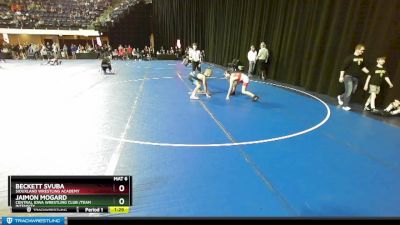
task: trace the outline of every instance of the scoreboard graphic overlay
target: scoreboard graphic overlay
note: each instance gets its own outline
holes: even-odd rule
[[[68,213],[124,213],[129,212],[129,207],[132,206],[132,176],[8,176],[8,206],[11,207],[11,212],[20,213]]]

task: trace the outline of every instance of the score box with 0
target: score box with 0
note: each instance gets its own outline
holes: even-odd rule
[[[27,208],[33,209],[39,207],[43,209],[50,207],[49,212],[52,207],[58,208],[83,207],[87,207],[132,206],[132,180],[131,176],[9,176],[8,183],[9,188],[8,203],[14,212],[20,212]],[[35,213],[35,210],[30,211]]]

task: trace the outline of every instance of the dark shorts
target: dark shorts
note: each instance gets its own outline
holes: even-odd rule
[[[260,71],[266,71],[267,69],[267,62],[266,64],[265,60],[258,60]]]
[[[107,69],[111,70],[111,64],[102,64],[101,66],[104,71]]]
[[[197,71],[201,72],[200,62],[196,62],[192,61],[192,71],[194,71],[199,70]]]

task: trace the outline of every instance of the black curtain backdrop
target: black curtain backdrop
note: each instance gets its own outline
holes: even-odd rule
[[[115,23],[114,27],[111,28],[107,34],[110,39],[110,44],[114,49],[118,48],[119,44],[126,45],[131,45],[131,47],[143,49],[146,45],[150,47],[150,36],[152,28],[152,4],[146,4],[142,2],[131,8],[128,14]]]
[[[378,105],[382,107],[399,95],[400,87],[400,0],[153,0],[153,24],[154,22],[156,48],[162,46],[174,46],[179,37],[184,46],[196,41],[201,49],[205,49],[207,61],[226,66],[234,58],[239,58],[243,64],[247,66],[247,52],[253,43],[258,50],[261,41],[265,41],[272,57],[268,69],[268,78],[302,87],[310,91],[336,96],[344,91],[343,85],[338,82],[340,69],[342,62],[347,55],[353,54],[355,45],[363,42],[366,46],[365,57],[370,70],[376,63],[376,56],[387,56],[386,65],[391,79],[395,86],[392,90],[385,83],[377,100]],[[367,94],[361,90],[364,84],[365,78],[353,100],[357,102],[364,102]]]

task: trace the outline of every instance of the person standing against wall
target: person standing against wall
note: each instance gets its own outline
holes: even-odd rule
[[[260,49],[257,56],[257,61],[258,73],[261,74],[261,79],[264,80],[266,79],[266,68],[268,60],[269,54],[268,50],[266,47],[266,46],[265,42],[261,42],[260,47]]]
[[[249,51],[247,56],[249,63],[248,75],[250,78],[254,74],[255,64],[256,66],[257,51],[255,50],[255,46],[253,45],[251,45],[250,51]]]

